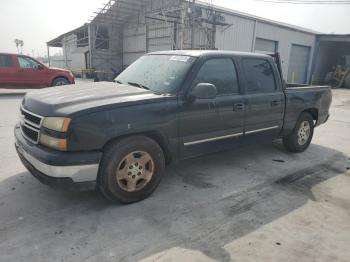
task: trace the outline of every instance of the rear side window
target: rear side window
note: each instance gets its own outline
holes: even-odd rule
[[[215,85],[217,89],[218,95],[237,93],[239,92],[237,76],[236,68],[231,58],[219,58],[217,59],[211,59],[205,62],[202,66],[197,75],[195,80],[195,84],[202,83],[210,83]]]
[[[247,93],[259,93],[274,92],[276,89],[276,85],[273,71],[271,65],[267,60],[263,59],[250,58],[246,58],[242,60],[243,68],[245,72],[247,80]]]
[[[12,67],[12,57],[9,55],[0,55],[0,68],[5,68]]]

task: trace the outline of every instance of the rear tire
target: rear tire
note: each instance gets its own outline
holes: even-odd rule
[[[151,195],[160,182],[165,168],[165,160],[163,152],[160,146],[153,139],[143,136],[132,136],[117,141],[111,144],[104,150],[99,172],[98,181],[98,187],[105,197],[113,202],[130,203],[141,201]]]
[[[300,116],[294,128],[292,133],[290,135],[283,137],[283,143],[285,147],[289,152],[298,153],[305,151],[309,146],[313,137],[314,127],[314,122],[312,117],[309,113],[304,112]]]
[[[57,77],[59,78],[56,78],[53,82],[52,86],[57,86],[68,85],[70,84],[68,80],[66,78],[62,77]]]

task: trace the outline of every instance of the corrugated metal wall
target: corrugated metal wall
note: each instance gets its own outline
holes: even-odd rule
[[[255,21],[248,19],[230,15],[225,14],[225,22],[231,25],[227,26],[221,26],[217,28],[216,35],[216,48],[223,50],[244,51],[248,52],[252,50],[253,37],[254,33],[254,29]]]
[[[102,23],[91,24],[92,44],[92,51],[93,55],[92,58],[93,66],[96,70],[106,72],[110,72],[114,70],[118,71],[121,70],[121,52],[122,42],[120,38],[119,28],[116,27],[112,24],[107,21]],[[109,49],[96,49],[95,47],[96,31],[98,26],[101,25],[108,28],[108,35],[109,41],[108,40]]]
[[[146,39],[147,38],[146,31],[146,25],[144,24],[140,24],[140,25],[124,28],[123,33],[123,68],[127,67],[128,66],[138,58],[147,52]]]
[[[58,65],[53,62],[52,66],[62,67],[66,68],[75,69],[85,69],[86,65],[85,64],[85,58],[84,53],[89,49],[86,47],[77,47],[77,39],[76,35],[68,35],[70,36],[65,36],[62,41],[63,43],[63,59],[64,60],[59,63],[61,66]],[[67,64],[66,62],[67,59]]]
[[[225,19],[226,26],[217,26],[215,40],[216,40],[215,47],[220,50],[254,51],[257,38],[273,41],[277,43],[278,51],[281,55],[284,78],[287,79],[291,53],[292,44],[310,47],[310,61],[314,51],[315,39],[315,34],[304,32],[276,24],[272,24],[268,22],[244,16],[226,11],[221,12]],[[182,41],[182,34],[179,29],[179,24],[175,29],[173,23],[145,20],[145,15],[141,14],[134,19],[134,24],[123,29],[122,37],[123,46],[122,53],[123,67],[127,66],[144,54],[148,52],[173,49],[173,47],[180,48],[180,43],[183,43],[183,48],[190,48],[190,42]],[[197,27],[195,31],[195,43],[194,47],[197,49],[209,49],[211,25],[204,24]],[[310,80],[311,63],[309,61],[307,71],[307,79]],[[191,30],[188,28],[185,32],[185,36],[187,40],[191,39],[190,34]],[[135,20],[139,23],[135,25]]]
[[[174,29],[174,25],[171,23],[160,22],[162,23],[149,23],[147,26],[147,42],[146,44],[147,52],[171,50],[173,45],[173,41],[174,35],[173,37]]]

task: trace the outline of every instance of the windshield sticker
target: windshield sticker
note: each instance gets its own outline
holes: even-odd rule
[[[170,59],[170,61],[175,61],[186,62],[184,63],[188,62],[189,58],[190,60],[190,56],[172,56]]]

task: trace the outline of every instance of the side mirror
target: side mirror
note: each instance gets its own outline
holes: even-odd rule
[[[38,65],[37,68],[39,70],[43,70],[45,68],[41,65]]]
[[[215,85],[208,83],[199,83],[192,89],[190,93],[190,97],[198,99],[212,99],[216,98],[217,94],[217,90]]]

